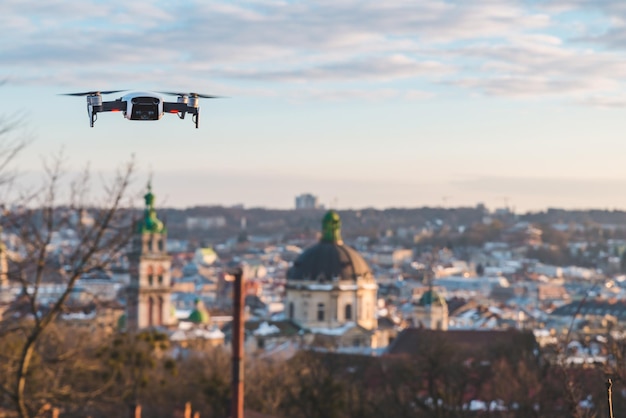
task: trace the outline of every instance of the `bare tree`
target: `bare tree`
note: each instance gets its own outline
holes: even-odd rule
[[[9,258],[8,279],[21,286],[21,294],[14,305],[20,321],[4,321],[0,329],[0,334],[14,332],[21,336],[17,349],[18,355],[13,364],[9,381],[1,388],[13,401],[16,411],[21,418],[34,416],[45,400],[28,399],[27,385],[30,371],[43,335],[55,321],[65,308],[78,280],[86,273],[94,269],[104,269],[123,252],[132,234],[131,219],[128,211],[123,210],[134,165],[132,161],[121,167],[113,179],[104,183],[101,201],[89,200],[90,178],[88,170],[80,174],[76,180],[70,183],[67,195],[63,195],[64,188],[61,181],[63,162],[62,156],[56,156],[49,164],[45,164],[45,180],[42,188],[21,198],[20,209],[7,212],[2,219],[2,225],[5,231],[14,237],[16,242]],[[56,297],[43,299],[41,292],[44,283],[53,284],[59,289]],[[71,237],[61,245],[52,245],[63,232]],[[83,216],[88,211],[93,218],[92,222],[83,222]]]

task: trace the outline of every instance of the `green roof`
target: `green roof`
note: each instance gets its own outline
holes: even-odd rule
[[[420,299],[419,304],[421,306],[447,306],[447,304],[444,297],[435,291],[429,290],[424,293]]]
[[[154,205],[155,197],[152,191],[151,187],[151,183],[148,183],[147,192],[144,196],[145,204],[144,215],[142,221],[139,226],[139,233],[165,233],[166,229],[162,221],[157,218],[156,211]]]

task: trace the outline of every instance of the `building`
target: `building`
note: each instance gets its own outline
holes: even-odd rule
[[[330,210],[324,217],[322,223],[322,236],[320,242],[305,250],[294,262],[288,270],[287,275],[285,306],[287,318],[308,329],[315,335],[314,344],[323,346],[330,349],[346,349],[351,347],[376,348],[387,345],[388,334],[379,332],[376,314],[376,306],[378,285],[368,265],[360,254],[352,248],[344,244],[341,238],[339,214]]]
[[[410,318],[412,321],[414,327],[446,331],[448,328],[448,307],[446,301],[440,294],[430,288],[428,291],[424,292],[418,303],[413,306]]]
[[[318,197],[311,194],[302,194],[295,197],[295,206],[296,210],[318,209],[319,207]]]
[[[207,230],[223,228],[227,225],[226,218],[223,216],[215,216],[211,217],[188,217],[186,220],[186,226],[188,230]]]
[[[446,332],[438,330],[414,328],[408,328],[403,330],[384,352],[388,356],[405,356],[421,358],[435,350],[451,354],[456,353],[462,360],[475,361],[493,360],[493,356],[499,353],[506,353],[511,357],[524,355],[535,356],[537,346],[537,342],[532,332],[511,329],[503,330],[451,330]]]
[[[137,231],[132,241],[132,249],[129,255],[130,269],[130,282],[127,294],[127,325],[130,330],[137,330],[154,327],[166,327],[173,324],[171,298],[171,257],[167,254],[166,243],[167,232],[165,226],[157,217],[154,205],[154,197],[149,183],[147,193],[144,197],[146,205],[143,218],[138,225]]]

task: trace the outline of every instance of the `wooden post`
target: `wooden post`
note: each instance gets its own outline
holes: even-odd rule
[[[135,404],[130,406],[130,411],[129,417],[132,418],[141,418],[141,405],[139,404]]]
[[[244,351],[243,347],[244,341],[244,320],[245,298],[243,290],[243,284],[244,280],[242,267],[239,267],[233,271],[234,280],[233,305],[232,350],[232,383],[231,418],[243,418],[244,404]]]
[[[612,379],[608,377],[607,386],[608,403],[609,413],[609,418],[614,418],[613,410],[612,397]]]

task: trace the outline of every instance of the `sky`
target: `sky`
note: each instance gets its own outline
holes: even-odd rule
[[[151,175],[158,204],[175,207],[243,204],[247,207],[292,208],[296,194],[314,193],[324,205],[339,209],[373,207],[464,206],[513,207],[517,212],[558,208],[626,209],[626,2],[615,0],[478,1],[395,0],[249,1],[65,1],[3,0],[0,4],[0,121],[20,119],[23,126],[10,135],[27,135],[34,140],[14,162],[22,185],[40,178],[43,160],[62,151],[70,174],[87,165],[104,177],[133,157],[137,163],[136,186],[141,189]],[[101,113],[94,128],[90,128],[84,99],[60,93],[114,89],[199,92],[224,97],[202,100],[199,130],[189,121],[166,115],[158,122],[127,121],[118,113]]]

